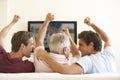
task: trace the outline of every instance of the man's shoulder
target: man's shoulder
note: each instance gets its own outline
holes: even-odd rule
[[[115,53],[114,49],[110,46],[106,46],[108,47],[105,47],[102,53],[104,54],[105,53]]]
[[[45,49],[44,46],[39,46],[35,48],[34,52],[35,54],[38,50],[43,49],[44,50]]]

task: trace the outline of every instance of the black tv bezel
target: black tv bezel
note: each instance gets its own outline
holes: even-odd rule
[[[74,36],[74,41],[77,45],[77,21],[52,21],[49,23],[70,23],[74,24],[74,33],[75,31]],[[30,30],[30,26],[33,22],[34,24],[37,23],[37,24],[42,23],[42,25],[44,21],[28,21],[28,31],[31,32]],[[47,47],[44,48],[48,51],[49,51],[49,48]],[[36,35],[35,34],[35,36],[36,36]]]

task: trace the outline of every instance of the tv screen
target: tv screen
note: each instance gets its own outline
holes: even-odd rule
[[[48,52],[49,50],[48,44],[49,38],[53,33],[57,33],[60,32],[61,28],[63,27],[67,27],[69,30],[71,36],[75,43],[77,43],[77,22],[75,21],[54,21],[50,22],[50,24],[48,26],[47,33],[46,31],[46,36],[44,40],[44,41],[45,48]],[[39,29],[43,23],[45,21],[28,21],[28,30],[29,32],[33,32],[36,37],[36,33],[37,34]]]

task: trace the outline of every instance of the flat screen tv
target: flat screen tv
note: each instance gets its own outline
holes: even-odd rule
[[[48,44],[49,38],[53,33],[57,33],[61,31],[59,30],[63,27],[67,27],[69,30],[70,34],[72,37],[75,43],[77,43],[77,22],[75,21],[54,21],[50,22],[50,24],[48,26],[47,33],[46,31],[46,36],[44,40],[44,42],[45,48],[48,52],[49,50]],[[37,34],[39,29],[43,23],[45,21],[28,21],[28,30],[29,32],[33,32],[36,37],[36,33]]]

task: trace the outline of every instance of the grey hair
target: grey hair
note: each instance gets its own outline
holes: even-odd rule
[[[56,34],[52,34],[51,38],[50,36],[49,44],[49,48],[51,52],[55,52],[62,53],[63,48],[65,47],[69,47],[70,45],[69,37],[66,35],[62,33],[54,33]]]

